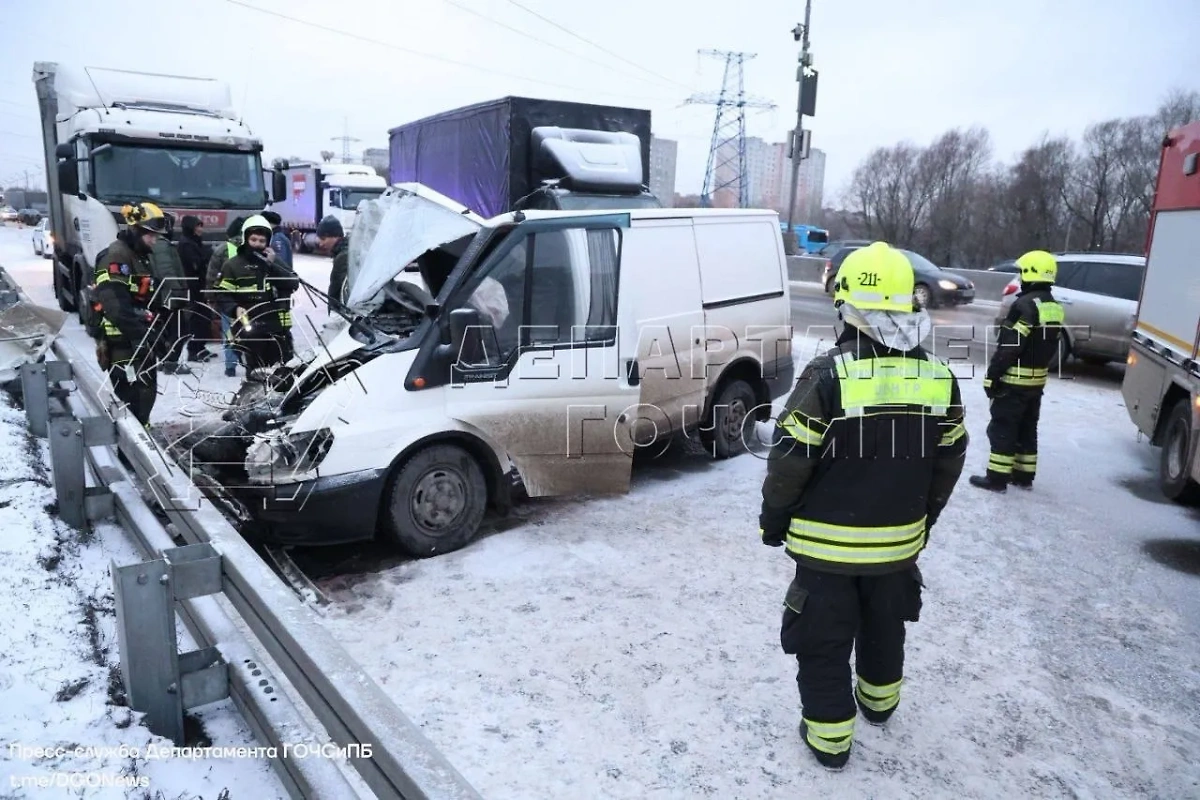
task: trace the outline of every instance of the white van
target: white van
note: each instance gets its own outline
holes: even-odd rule
[[[386,536],[417,557],[449,552],[471,542],[488,506],[506,509],[516,480],[530,496],[626,492],[635,450],[658,453],[678,433],[700,437],[716,458],[736,455],[753,441],[755,422],[770,419],[770,401],[791,389],[793,376],[789,283],[778,218],[772,210],[652,209],[594,212],[532,211],[483,220],[454,202],[418,184],[399,184],[363,212],[355,253],[348,304],[361,315],[288,373],[270,403],[269,423],[261,412],[244,460],[257,516],[275,542],[325,545]]]

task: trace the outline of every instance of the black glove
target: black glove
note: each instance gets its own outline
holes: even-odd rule
[[[779,547],[783,545],[786,537],[786,530],[780,531],[773,531],[769,532],[760,528],[760,533],[763,544],[772,547]]]

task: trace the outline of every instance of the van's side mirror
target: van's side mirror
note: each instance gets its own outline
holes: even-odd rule
[[[282,170],[277,169],[272,172],[272,193],[274,202],[280,202],[285,198],[287,190],[286,181],[286,176]]]
[[[57,174],[59,186],[59,191],[63,194],[78,195],[80,190],[78,183],[78,175],[76,162],[72,157],[57,163]]]
[[[481,325],[479,312],[475,309],[470,307],[463,307],[452,310],[449,315],[449,327],[452,352],[456,355],[461,352],[463,344],[466,340],[467,332],[473,327],[477,327]]]

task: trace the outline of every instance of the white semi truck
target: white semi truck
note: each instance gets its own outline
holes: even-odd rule
[[[353,226],[359,202],[378,198],[387,187],[387,181],[370,166],[357,164],[331,163],[290,163],[278,159],[273,166],[284,175],[284,195],[268,208],[281,216],[281,227],[289,231],[295,252],[310,252],[317,245],[316,228],[321,219],[328,215],[336,217],[342,224],[345,233],[349,234]]]
[[[93,279],[96,255],[115,238],[123,224],[119,210],[126,204],[149,201],[178,218],[190,214],[203,219],[206,240],[223,241],[229,221],[258,212],[283,192],[283,175],[262,168],[262,144],[232,107],[230,86],[217,80],[35,62],[32,74],[40,110],[54,249],[53,285],[61,309],[78,311],[82,322],[90,312],[88,291]]]
[[[1173,130],[1164,139],[1149,228],[1146,272],[1122,390],[1128,413],[1140,431],[1160,448],[1160,486],[1167,497],[1182,502],[1200,501],[1200,250],[1200,120]]]

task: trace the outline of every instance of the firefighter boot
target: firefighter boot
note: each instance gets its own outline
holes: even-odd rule
[[[984,476],[973,475],[968,478],[971,485],[994,492],[1003,493],[1007,492],[1007,485],[1008,481],[1003,477],[989,470]]]
[[[820,765],[831,771],[841,771],[847,764],[850,754],[851,745],[846,742],[846,749],[838,753],[829,753],[814,746],[809,740],[807,724],[802,720],[799,728],[801,739]],[[838,746],[845,740],[841,739],[837,741]]]

